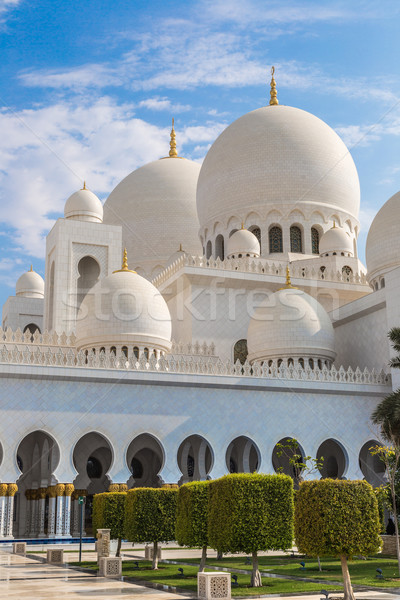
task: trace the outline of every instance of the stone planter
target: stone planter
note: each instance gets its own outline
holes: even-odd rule
[[[231,600],[231,574],[224,572],[217,572],[204,572],[198,573],[198,582],[197,586],[198,592],[198,600],[210,600],[214,599],[223,600]]]
[[[122,559],[119,557],[102,557],[99,561],[99,575],[102,577],[112,578],[115,577],[117,578],[122,576]]]
[[[61,564],[64,562],[63,557],[63,549],[48,549],[47,552],[47,563],[54,564]]]
[[[21,555],[22,556],[26,556],[26,542],[14,542],[12,546],[13,546],[13,554]]]
[[[145,548],[145,559],[148,560],[153,560],[153,552],[154,548],[153,545],[146,545]],[[157,558],[160,559],[161,559],[161,553],[162,549],[161,546],[158,546],[157,551]]]
[[[396,536],[394,535],[381,535],[381,537],[383,542],[382,551],[381,549],[382,554],[390,555],[391,556],[395,556],[397,555],[396,546]]]

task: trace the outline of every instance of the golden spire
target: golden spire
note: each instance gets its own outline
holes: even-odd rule
[[[172,118],[172,127],[170,137],[170,146],[169,157],[172,158],[177,158],[178,156],[176,146],[176,136],[174,128],[174,118]]]
[[[86,181],[84,180],[83,184],[83,188],[80,189],[85,190],[87,189],[86,186]]]
[[[333,222],[333,228],[336,228],[336,223],[334,219]]]
[[[243,220],[241,224],[241,229],[244,230],[245,229]]]
[[[123,255],[123,260],[121,269],[119,270],[114,271],[113,273],[124,272],[137,273],[134,271],[129,269],[128,264],[127,255],[127,251],[125,247]]]
[[[182,243],[180,243],[179,248],[178,252],[179,250],[179,252],[183,252]]]
[[[33,266],[31,263],[30,270],[29,272],[33,272]]]
[[[291,283],[290,270],[289,265],[287,265],[286,270],[286,280],[285,285],[281,288],[279,288],[279,290],[288,289],[297,289],[294,285],[293,287]]]
[[[270,86],[271,84],[270,94],[270,98],[269,105],[278,105],[279,103],[277,96],[276,83],[274,77],[275,68],[276,67],[272,66],[271,71],[271,77],[272,75]]]

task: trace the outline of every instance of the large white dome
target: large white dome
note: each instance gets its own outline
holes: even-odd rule
[[[388,271],[400,265],[400,192],[396,192],[379,210],[372,223],[369,230],[366,243],[366,252],[367,274],[369,282]]]
[[[294,288],[285,288],[276,292],[256,310],[250,322],[247,336],[249,361],[263,361],[271,359],[306,358],[327,360],[331,362],[335,359],[333,326],[327,313],[319,302],[301,290]]]
[[[305,208],[322,211],[326,219],[338,211],[342,218],[347,216],[357,220],[360,200],[359,182],[356,168],[348,149],[338,135],[325,123],[314,115],[296,108],[281,105],[260,108],[243,116],[230,125],[216,140],[207,154],[200,172],[197,193],[197,209],[201,228],[211,228],[218,222],[226,225],[233,214],[245,222],[247,214],[255,212],[264,218],[273,208],[287,214],[292,210]]]
[[[112,347],[120,348],[126,346],[130,354],[134,346],[142,350],[145,346],[150,351],[168,351],[171,346],[171,319],[168,307],[164,299],[155,287],[147,280],[136,273],[123,269],[112,274],[99,281],[88,293],[82,301],[76,325],[77,348],[94,348],[105,347],[106,350]]]
[[[135,267],[141,267],[148,277],[155,275],[156,268],[165,266],[169,258],[181,244],[188,254],[201,255],[202,251],[198,235],[199,227],[196,210],[196,189],[200,165],[189,160],[178,158],[167,158],[152,162],[134,171],[118,184],[108,198],[104,206],[104,223],[123,226],[122,240]]]
[[[22,274],[17,281],[16,286],[16,296],[19,296],[33,298],[44,298],[44,280],[39,274],[32,270],[31,266],[31,270],[27,272]]]

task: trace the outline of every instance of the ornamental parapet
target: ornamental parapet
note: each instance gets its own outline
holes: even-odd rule
[[[83,370],[87,369],[103,371],[106,369],[127,371],[196,375],[226,376],[243,378],[278,380],[290,380],[390,386],[391,382],[391,375],[382,371],[347,367],[319,366],[316,360],[312,368],[306,360],[296,359],[269,360],[268,363],[255,362],[251,364],[247,361],[243,364],[228,360],[224,362],[216,356],[200,355],[172,354],[156,358],[153,354],[149,359],[143,354],[138,360],[134,355],[128,360],[123,352],[116,355],[111,353],[78,351],[75,349],[58,347],[55,351],[52,347],[27,346],[22,350],[16,345],[0,345],[0,364],[74,368]]]
[[[259,258],[250,258],[246,257],[234,259],[225,259],[225,260],[210,258],[208,259],[204,256],[196,256],[182,255],[175,261],[155,277],[152,281],[153,285],[159,287],[173,275],[186,266],[204,269],[209,269],[268,275],[281,276],[283,284],[285,278],[287,262],[280,262]],[[314,266],[297,265],[293,261],[290,268],[292,279],[300,279],[350,284],[357,285],[364,285],[370,289],[365,272],[360,271],[356,273],[336,270],[326,268],[322,271]]]

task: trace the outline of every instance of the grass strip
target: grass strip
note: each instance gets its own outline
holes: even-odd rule
[[[122,569],[124,577],[128,577],[133,580],[151,582],[178,588],[184,591],[196,593],[197,589],[197,578],[198,566],[183,566],[183,577],[179,575],[178,566],[161,563],[159,563],[159,570],[151,570],[151,561],[139,561],[139,569],[136,569],[133,561],[123,561],[123,565]],[[317,583],[290,580],[263,578],[263,587],[255,588],[250,588],[250,574],[237,574],[239,586],[232,586],[232,596],[250,596],[268,594],[290,593],[313,592],[321,590],[321,584]],[[97,569],[97,563],[90,561],[82,561],[82,563],[71,563],[71,565],[81,566],[87,568]],[[326,589],[332,591],[338,591],[338,586],[328,585]]]

